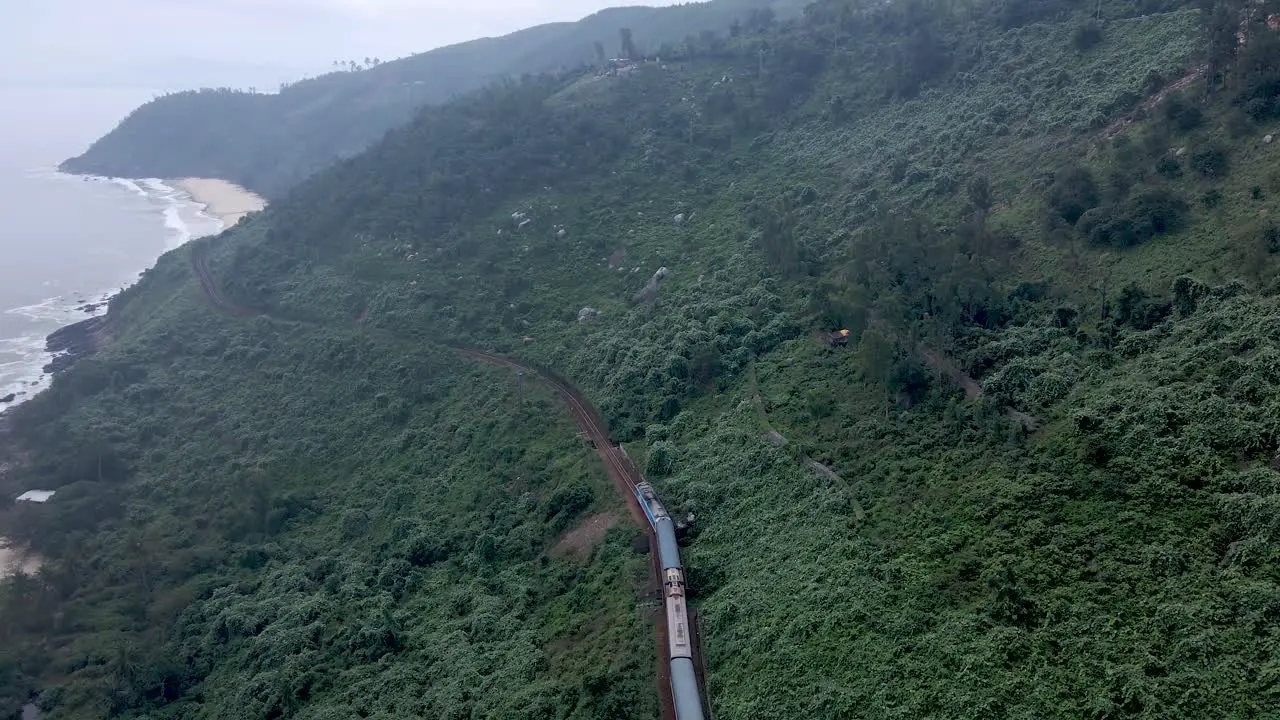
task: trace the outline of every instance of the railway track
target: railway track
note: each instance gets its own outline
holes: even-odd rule
[[[228,300],[222,292],[208,267],[207,261],[208,243],[198,241],[192,246],[191,255],[191,261],[192,267],[198,278],[203,291],[210,303],[220,310],[229,314],[241,317],[251,317],[263,314],[258,311],[237,305]]]
[[[595,409],[571,384],[548,369],[473,348],[451,346],[455,352],[472,360],[532,373],[548,385],[565,403],[576,423],[591,441],[603,461],[616,490],[625,502],[633,521],[648,533],[652,557],[651,581],[659,588],[664,588],[663,568],[659,556],[659,536],[640,502],[641,493],[638,486],[647,486],[642,475],[621,447],[612,443],[603,420]],[[192,247],[191,264],[206,298],[218,310],[237,317],[251,317],[267,315],[262,311],[236,304],[224,295],[208,265],[206,243],[200,242]],[[677,714],[672,688],[669,624],[665,604],[663,616],[656,622],[656,635],[660,657],[657,680],[662,720],[687,720]],[[694,660],[701,666],[700,653],[695,651]],[[702,714],[694,714],[695,720],[701,720]]]

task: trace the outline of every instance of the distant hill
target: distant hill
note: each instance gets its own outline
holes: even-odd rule
[[[356,70],[335,72],[286,86],[279,93],[267,94],[223,88],[181,92],[163,96],[139,108],[85,153],[62,164],[64,171],[134,177],[208,176],[227,179],[273,197],[335,160],[363,150],[388,130],[408,121],[422,106],[437,103],[503,78],[576,67],[598,60],[597,42],[609,58],[621,54],[621,29],[630,29],[637,53],[675,52],[687,39],[708,32],[722,33],[797,14],[807,0],[713,0],[670,7],[623,7],[603,10],[579,21],[541,25],[496,38],[479,39]]]

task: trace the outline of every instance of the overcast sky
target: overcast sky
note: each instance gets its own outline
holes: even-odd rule
[[[578,19],[606,7],[632,4],[671,5],[673,0],[355,0],[17,0],[7,2],[0,28],[0,82],[53,82],[70,78],[104,82],[172,85],[171,77],[194,77],[196,84],[214,84],[207,75],[225,75],[225,84],[242,85],[252,81],[265,85],[325,69],[333,60],[378,57],[385,60],[478,37],[499,35],[540,23]]]

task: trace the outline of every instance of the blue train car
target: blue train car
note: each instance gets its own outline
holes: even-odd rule
[[[635,485],[635,493],[657,537],[659,561],[662,569],[662,580],[668,635],[671,687],[677,720],[705,720],[693,662],[692,633],[686,603],[686,585],[675,533],[674,523],[648,482]]]

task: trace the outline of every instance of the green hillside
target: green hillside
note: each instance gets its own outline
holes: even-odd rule
[[[6,713],[36,693],[51,717],[243,717],[656,718],[648,564],[599,464],[545,390],[500,371],[466,364],[445,347],[478,346],[548,366],[582,388],[675,510],[697,516],[685,550],[715,718],[1253,718],[1280,715],[1280,539],[1275,514],[1280,481],[1280,306],[1277,298],[1280,39],[1267,25],[1280,5],[1110,2],[913,2],[873,6],[822,0],[796,20],[699,40],[623,74],[536,75],[427,109],[368,150],[310,178],[245,224],[201,247],[226,301],[262,314],[238,318],[212,309],[181,248],[111,304],[115,342],[11,414],[4,496],[34,486],[60,490],[49,505],[4,508],[0,522],[48,560],[42,575],[1,584],[0,693]],[[621,521],[578,553],[564,553],[565,534],[613,512]],[[848,348],[827,347],[822,333],[849,328]]]
[[[635,53],[670,53],[704,32],[724,33],[795,15],[805,3],[798,0],[713,0],[666,7],[622,7],[603,10],[579,21],[541,25],[501,37],[478,39],[383,63],[366,65],[297,82],[271,94],[224,88],[171,93],[141,106],[80,156],[64,162],[63,171],[125,177],[215,177],[231,180],[265,196],[276,197],[300,181],[337,160],[361,152],[389,130],[410,120],[423,105],[437,104],[495,82],[527,74],[577,72],[583,65],[598,64],[597,43],[608,59],[622,56],[621,30],[629,30]]]

